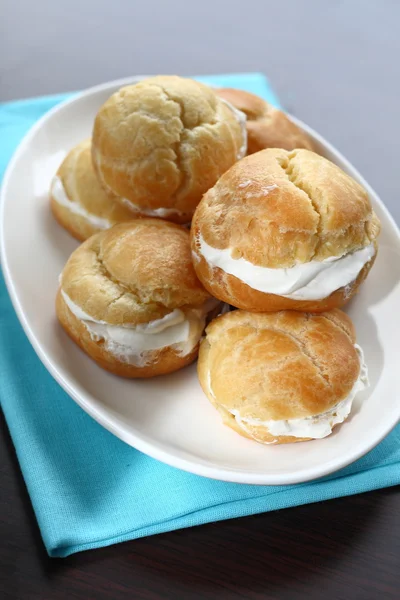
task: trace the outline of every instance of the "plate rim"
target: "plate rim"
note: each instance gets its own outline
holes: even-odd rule
[[[222,481],[246,484],[265,485],[291,485],[321,478],[337,471],[356,461],[377,446],[396,426],[400,420],[400,409],[396,419],[385,427],[378,436],[344,458],[331,460],[320,467],[308,467],[291,474],[270,474],[254,473],[223,467],[210,466],[178,455],[144,439],[138,434],[126,431],[111,420],[87,399],[88,394],[84,391],[79,383],[72,386],[56,366],[49,355],[43,350],[27,320],[16,290],[8,262],[4,231],[5,227],[4,217],[8,185],[16,164],[30,140],[42,126],[56,114],[67,106],[81,101],[84,97],[106,91],[112,88],[140,81],[149,75],[137,75],[95,85],[66,99],[49,110],[32,126],[19,143],[10,160],[5,171],[0,191],[0,255],[5,282],[14,309],[19,321],[35,352],[49,373],[72,399],[91,417],[103,427],[122,441],[153,458],[176,468],[198,475]],[[391,224],[400,247],[400,229],[390,212],[378,195],[347,158],[320,134],[299,119],[289,114],[290,119],[307,133],[316,141],[340,160],[352,172],[357,176]]]

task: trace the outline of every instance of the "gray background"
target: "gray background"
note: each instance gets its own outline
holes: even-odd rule
[[[381,196],[400,223],[400,203],[398,199],[398,157],[397,144],[400,137],[399,101],[400,92],[399,69],[400,47],[400,0],[221,0],[106,0],[0,0],[0,101],[77,89],[112,79],[135,74],[154,73],[200,74],[242,71],[263,71],[269,76],[285,107],[324,135],[352,161]]]

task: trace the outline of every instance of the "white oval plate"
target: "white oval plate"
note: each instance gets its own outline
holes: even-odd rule
[[[241,437],[223,425],[219,416],[203,394],[197,379],[195,365],[174,374],[149,380],[123,380],[103,371],[75,346],[55,321],[54,302],[59,275],[67,259],[78,244],[55,222],[50,212],[47,194],[50,180],[66,152],[90,134],[95,113],[103,102],[120,86],[141,78],[129,78],[95,87],[54,108],[37,123],[20,144],[7,170],[2,188],[1,245],[3,268],[8,288],[17,314],[35,350],[51,374],[74,400],[99,423],[127,443],[153,457],[176,467],[207,477],[236,482],[258,484],[293,484],[326,475],[351,463],[369,451],[384,438],[400,419],[400,370],[399,355],[400,321],[398,317],[400,302],[400,234],[393,220],[377,196],[344,157],[311,129],[296,120],[318,143],[323,154],[338,165],[366,187],[382,224],[379,255],[370,276],[357,297],[347,308],[355,323],[359,341],[365,352],[371,379],[371,388],[357,397],[351,417],[329,437],[322,440],[281,446],[264,446]]]

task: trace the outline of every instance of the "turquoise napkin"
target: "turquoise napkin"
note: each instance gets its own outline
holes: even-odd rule
[[[64,557],[72,553],[180,528],[349,495],[398,484],[400,480],[400,428],[396,429],[374,450],[357,462],[328,478],[294,486],[255,486],[225,483],[196,476],[165,465],[126,445],[102,428],[77,406],[48,374],[31,347],[16,318],[0,274],[0,400],[47,551],[52,557]],[[0,174],[4,169],[12,152],[25,132],[44,113],[67,96],[53,96],[0,105]],[[258,74],[244,74],[200,78],[216,85],[244,88],[261,95],[273,102],[278,103],[265,78]]]

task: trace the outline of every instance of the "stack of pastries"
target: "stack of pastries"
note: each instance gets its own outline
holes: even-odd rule
[[[365,190],[338,167],[315,152],[312,140],[283,113],[247,91],[210,88],[196,81],[175,76],[157,76],[120,89],[108,99],[95,116],[92,138],[72,149],[54,176],[50,191],[51,208],[58,222],[82,243],[70,257],[60,277],[55,309],[60,323],[73,340],[103,368],[125,378],[149,377],[170,373],[188,365],[198,357],[198,377],[205,394],[221,415],[224,423],[240,434],[267,445],[324,438],[349,416],[354,396],[368,385],[367,368],[350,318],[339,309],[351,299],[367,276],[375,260],[380,226]]]

